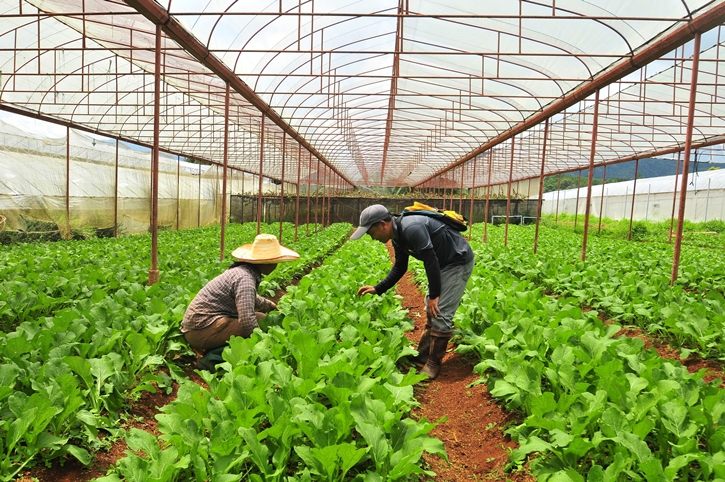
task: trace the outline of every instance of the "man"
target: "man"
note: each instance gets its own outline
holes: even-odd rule
[[[441,221],[425,215],[394,216],[383,205],[374,204],[361,211],[359,226],[350,238],[355,240],[367,233],[374,239],[383,243],[391,240],[394,248],[395,262],[385,279],[374,286],[363,286],[356,293],[360,296],[367,294],[382,294],[395,285],[407,271],[409,256],[423,261],[428,281],[428,292],[425,299],[428,321],[418,346],[419,355],[413,360],[430,379],[435,379],[439,373],[448,342],[452,336],[453,317],[459,305],[474,264],[474,255],[470,246],[461,233]]]
[[[249,337],[258,324],[258,320],[277,307],[273,302],[258,295],[257,292],[262,276],[270,274],[280,262],[290,261],[299,258],[299,254],[292,250],[281,246],[275,236],[270,234],[258,234],[253,243],[238,247],[231,254],[237,260],[228,269],[205,285],[197,294],[188,307],[181,325],[181,330],[190,346],[199,354],[205,354],[209,351],[223,347],[231,336]],[[202,357],[197,364],[200,368],[213,370],[206,362],[206,358]]]

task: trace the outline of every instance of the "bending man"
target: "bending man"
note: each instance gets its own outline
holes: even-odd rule
[[[409,256],[423,261],[428,281],[428,292],[425,299],[428,322],[418,345],[418,356],[413,359],[432,380],[438,376],[448,342],[452,336],[453,317],[459,305],[474,264],[474,255],[470,246],[462,234],[440,220],[424,215],[393,216],[383,205],[377,204],[368,207],[362,211],[358,228],[350,239],[358,239],[367,233],[374,239],[383,243],[392,240],[395,262],[385,279],[374,286],[363,286],[358,291],[357,295],[382,294],[395,285],[407,271]]]

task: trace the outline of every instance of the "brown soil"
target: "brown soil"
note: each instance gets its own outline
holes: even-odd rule
[[[666,342],[654,338],[649,335],[637,327],[624,327],[614,336],[624,336],[640,338],[644,343],[646,349],[654,349],[662,358],[667,359],[680,361],[687,369],[689,373],[694,373],[700,370],[705,370],[704,381],[709,383],[716,379],[725,380],[725,374],[721,365],[715,362],[703,359],[696,354],[692,354],[685,359],[680,359],[680,351]],[[725,382],[721,382],[720,388],[725,388]]]
[[[508,480],[518,482],[534,481],[534,477],[523,472],[506,473],[504,469],[508,462],[508,452],[518,446],[502,433],[511,423],[516,421],[516,414],[504,410],[492,399],[484,384],[469,386],[480,378],[473,370],[472,362],[461,355],[453,352],[454,345],[450,344],[439,375],[435,380],[421,383],[415,392],[420,406],[412,411],[415,418],[425,418],[432,422],[441,421],[430,434],[443,441],[448,455],[449,464],[439,456],[424,454],[427,465],[438,475],[423,480],[442,482],[486,480]],[[403,307],[409,311],[408,316],[415,324],[415,329],[405,334],[415,345],[424,329],[426,319],[423,294],[413,282],[411,273],[407,273],[396,286],[396,293],[403,297]]]

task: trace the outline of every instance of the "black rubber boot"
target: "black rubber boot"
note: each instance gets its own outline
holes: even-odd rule
[[[452,336],[452,332],[445,332],[434,330],[430,330],[431,342],[429,356],[427,361],[421,372],[427,375],[432,380],[438,376],[442,363],[442,359],[446,352],[447,348],[448,342]]]
[[[430,325],[426,325],[425,330],[420,339],[417,349],[419,353],[416,357],[409,357],[410,363],[415,365],[419,368],[423,367],[427,361],[429,356],[430,350],[431,339],[430,334]]]

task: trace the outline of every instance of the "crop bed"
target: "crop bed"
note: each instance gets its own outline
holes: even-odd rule
[[[479,242],[483,227],[475,226],[472,245],[478,259],[457,319],[456,353],[449,354],[440,379],[429,384],[399,363],[418,336],[416,321],[392,292],[380,297],[355,297],[356,287],[380,280],[389,268],[389,254],[383,246],[366,238],[340,247],[351,226],[335,225],[289,245],[304,255],[300,262],[287,264],[262,283],[266,295],[285,288],[275,326],[229,343],[221,376],[196,377],[177,363],[190,353],[176,328],[194,293],[230,263],[218,261],[218,232],[212,228],[162,234],[163,283],[145,287],[147,237],[21,246],[1,253],[4,276],[0,293],[0,339],[0,477],[10,481],[31,466],[52,465],[56,481],[62,472],[60,460],[73,466],[96,463],[110,446],[128,448],[102,480],[446,480],[505,477],[515,480],[725,480],[724,392],[718,379],[702,370],[693,372],[677,360],[665,359],[646,343],[648,337],[669,344],[669,352],[684,360],[696,355],[718,367],[723,351],[723,267],[718,258],[684,247],[680,281],[670,288],[671,245],[591,238],[586,264],[579,261],[581,239],[574,234],[542,228],[538,255],[532,254],[533,227],[510,226],[508,247],[502,245],[503,228],[488,227],[489,243]],[[488,411],[504,409],[494,425],[446,424],[465,404],[447,407],[441,386],[454,384]],[[466,460],[461,441],[489,440],[499,450],[484,459]],[[163,401],[155,426],[135,424],[134,407],[146,404]],[[248,243],[257,231],[248,225],[231,228],[233,238]],[[421,264],[411,263],[421,290],[426,289]],[[620,336],[634,327],[640,337]],[[263,227],[276,235],[277,224]]]

